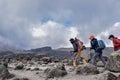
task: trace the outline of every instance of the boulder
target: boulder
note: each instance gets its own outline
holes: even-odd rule
[[[52,70],[52,68],[48,68],[44,70],[44,73],[47,74],[51,71],[49,70]]]
[[[30,80],[27,78],[15,78],[12,80]]]
[[[8,68],[8,63],[6,62],[1,63],[7,68]]]
[[[94,74],[98,74],[99,72],[97,69],[97,67],[93,65],[88,63],[89,64],[83,65],[79,65],[76,70],[76,74],[87,75],[89,75],[90,73],[90,75]]]
[[[31,70],[31,68],[27,68],[25,69],[26,71]]]
[[[105,73],[100,74],[95,77],[95,80],[117,80],[117,76],[112,73],[108,71],[103,72]]]
[[[116,72],[120,72],[120,51],[116,51],[112,53],[109,58],[106,64],[105,68],[110,71]]]
[[[55,63],[50,63],[46,66],[54,67],[55,65]]]
[[[65,65],[63,64],[59,64],[58,63],[57,68],[61,70],[66,70]]]
[[[56,63],[60,62],[60,59],[54,58],[52,61]]]
[[[52,62],[52,59],[49,57],[43,57],[41,60],[45,63],[43,64],[47,64]]]
[[[8,70],[4,65],[0,65],[0,77],[1,79],[10,78],[14,77],[14,75],[10,74]]]
[[[120,74],[117,78],[117,80],[120,80]]]
[[[108,57],[107,56],[103,56],[103,59],[106,61],[108,61]]]
[[[104,67],[104,63],[103,65],[102,61],[98,61],[97,63],[97,67]]]
[[[50,78],[56,78],[63,77],[68,74],[67,73],[67,72],[65,68],[62,67],[64,67],[63,64],[61,68],[60,66],[58,67],[49,69],[49,68],[44,71],[46,74],[46,79],[44,80],[48,80]]]
[[[70,61],[68,59],[64,59],[60,62],[64,63],[68,63]]]
[[[98,72],[101,73],[105,72],[105,68],[103,67],[98,67],[96,68],[100,71]]]
[[[68,73],[66,71],[56,68],[55,69],[51,69],[48,73],[46,77],[46,80],[48,80],[50,78],[54,78],[55,77],[60,78],[58,77],[63,77]]]
[[[34,71],[36,71],[41,70],[37,67],[33,67],[29,70]]]
[[[69,66],[73,66],[73,60],[69,60],[68,63]]]
[[[20,70],[24,69],[24,64],[22,63],[18,63],[15,68],[15,70]]]

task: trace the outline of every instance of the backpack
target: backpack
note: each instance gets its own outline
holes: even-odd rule
[[[103,50],[103,48],[104,50],[106,46],[103,40],[98,40],[98,45],[99,47],[98,48]]]
[[[78,49],[81,50],[85,49],[87,47],[84,46],[82,41],[77,38],[75,39],[78,46]]]

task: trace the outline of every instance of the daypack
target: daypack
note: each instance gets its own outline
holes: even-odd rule
[[[78,46],[78,49],[81,50],[85,49],[86,48],[83,44],[83,42],[77,38],[75,40]]]
[[[98,40],[98,43],[99,49],[103,49],[101,50],[105,49],[106,46],[103,40]]]

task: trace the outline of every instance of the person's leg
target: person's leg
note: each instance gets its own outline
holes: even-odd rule
[[[87,62],[82,56],[82,52],[79,52],[79,56],[81,59],[83,63],[83,64],[87,64]]]
[[[97,52],[93,55],[92,60],[92,64],[95,65],[96,65],[96,59],[99,55],[99,53]]]
[[[105,60],[103,58],[102,53],[99,54],[99,58],[105,66],[106,63]]]
[[[95,53],[95,50],[93,49],[91,49],[89,53],[89,57],[88,62],[92,63],[92,58]]]
[[[87,62],[83,57],[82,62],[83,60],[83,64],[87,64]]]
[[[74,70],[77,66],[77,61],[78,53],[77,51],[74,55],[73,64]]]
[[[78,66],[77,62],[78,63],[77,61],[79,58],[82,62],[82,57],[81,59],[82,55],[81,51],[78,51],[75,58],[76,58],[76,66],[77,64]]]

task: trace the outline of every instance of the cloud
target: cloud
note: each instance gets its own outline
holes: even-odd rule
[[[103,31],[99,34],[97,36],[98,39],[103,39],[106,43],[106,45],[110,47],[110,46],[114,46],[113,45],[112,41],[108,40],[109,35],[113,34],[114,35],[119,38],[120,38],[120,32],[119,34],[120,26],[120,22],[116,22],[113,26],[108,29]]]
[[[111,33],[117,35],[115,36],[119,36],[119,22],[120,20],[118,16],[120,16],[120,11],[119,9],[120,5],[120,1],[118,0],[89,0],[91,1],[85,0],[50,0],[52,1],[46,0],[0,0],[0,10],[1,8],[0,15],[0,41],[21,47],[26,49],[27,48],[33,48],[45,46],[51,46],[55,48],[62,47],[68,47],[72,45],[69,42],[69,38],[74,37],[78,37],[83,40],[85,44],[87,44],[89,35],[91,34],[95,34],[97,36],[101,38],[104,38],[108,46],[110,41],[105,38]],[[114,25],[112,24],[117,23]]]
[[[53,21],[49,21],[43,24],[36,24],[32,25],[31,34],[33,38],[32,39],[34,40],[31,40],[31,44],[29,46],[33,47],[37,47],[46,46],[44,45],[48,46],[52,46],[53,48],[66,47],[71,46],[70,42],[69,44],[69,39],[72,38],[76,37],[78,34],[77,28],[72,26],[71,27],[67,27],[61,24],[57,23]]]
[[[33,37],[42,37],[46,36],[46,34],[42,29],[38,28],[34,28],[33,27],[32,32]]]

